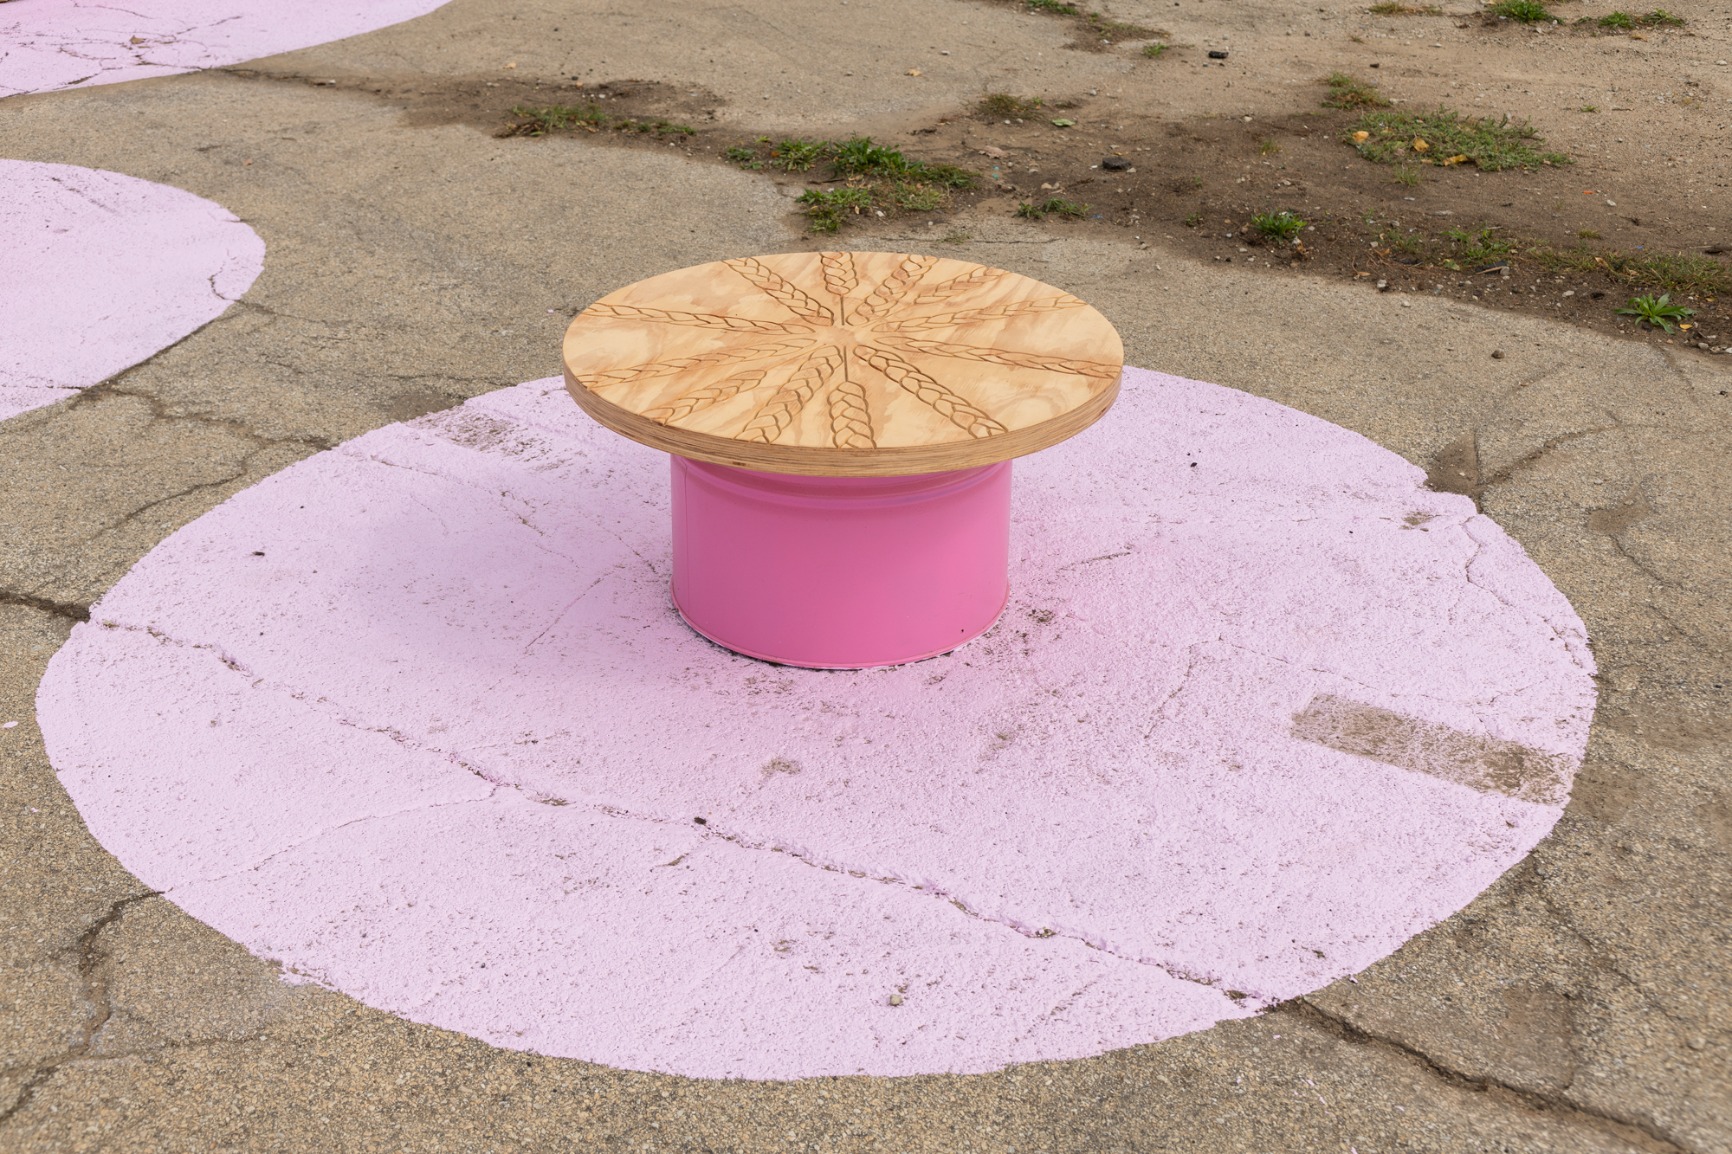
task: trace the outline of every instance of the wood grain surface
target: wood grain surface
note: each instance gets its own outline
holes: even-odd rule
[[[1124,352],[1116,331],[1101,314],[1070,293],[1014,273],[939,257],[884,253],[784,253],[705,264],[645,279],[606,296],[576,316],[564,341],[565,380],[577,403],[598,422],[634,440],[684,457],[765,471],[813,475],[899,475],[973,467],[1031,453],[1073,435],[1100,417],[1116,397]]]

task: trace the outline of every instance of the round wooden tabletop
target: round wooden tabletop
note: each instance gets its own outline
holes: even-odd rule
[[[709,263],[649,278],[609,294],[576,316],[567,333],[563,351],[566,384],[579,405],[599,423],[637,441],[688,458],[763,471],[811,475],[878,476],[934,472],[978,466],[1031,453],[1070,437],[1100,417],[1116,397],[1123,356],[1121,340],[1108,320],[1077,297],[1018,274],[945,258],[887,253],[784,253]]]

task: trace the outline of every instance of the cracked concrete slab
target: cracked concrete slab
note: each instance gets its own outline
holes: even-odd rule
[[[43,681],[37,710],[62,780],[102,842],[171,900],[292,969],[381,1006],[513,1047],[714,1078],[975,1070],[1153,1040],[1271,1005],[1354,971],[1462,903],[1529,850],[1557,817],[1587,733],[1593,669],[1579,621],[1521,553],[1463,498],[1423,491],[1420,470],[1357,436],[1239,392],[1131,370],[1113,415],[1066,445],[1020,461],[1012,550],[1019,584],[1001,627],[955,654],[891,671],[774,671],[693,641],[669,608],[664,461],[583,419],[557,379],[534,382],[344,444],[257,487],[167,541],[106,596]],[[1442,773],[1409,755],[1287,733],[1322,698],[1399,723],[1408,745],[1474,763]],[[1530,791],[1497,779],[1513,750],[1547,775]],[[412,848],[463,843],[454,875]],[[643,847],[644,824],[685,830],[688,841]],[[355,877],[384,904],[330,889],[331,876]],[[780,759],[799,779],[768,789],[763,769]],[[933,954],[929,942],[962,936],[962,955]],[[760,852],[730,857],[702,838]],[[548,991],[585,988],[577,1005]],[[499,579],[475,580],[482,555]]]
[[[1136,248],[990,221],[964,223],[976,239],[943,254],[1005,266],[1078,291],[1120,325],[1132,362],[1249,390],[1358,431],[1426,468],[1455,445],[1460,483],[1566,593],[1595,638],[1602,704],[1570,808],[1530,861],[1461,913],[1365,973],[1295,1005],[1156,1046],[981,1076],[759,1084],[690,1081],[507,1053],[304,987],[266,1023],[212,1003],[208,1046],[136,1043],[116,1060],[65,1059],[88,1014],[75,946],[112,906],[142,889],[88,834],[53,774],[31,719],[35,684],[79,613],[164,535],[265,473],[354,434],[555,370],[559,315],[624,282],[685,263],[804,244],[776,195],[749,175],[571,140],[515,150],[470,129],[408,130],[389,109],[352,94],[202,75],[7,100],[0,151],[19,159],[95,166],[177,186],[227,206],[265,238],[273,255],[250,296],[281,315],[243,309],[106,387],[0,426],[6,580],[0,582],[0,709],[19,726],[0,730],[4,1059],[4,1144],[21,1150],[582,1148],[1003,1150],[1390,1150],[1722,1151],[1732,1146],[1726,1111],[1730,956],[1722,909],[1732,886],[1732,813],[1724,780],[1730,615],[1718,585],[1727,567],[1728,372],[1722,364],[1439,301],[1395,299],[1296,277],[1280,282]],[[525,24],[492,0],[462,0],[430,18],[315,51],[288,71],[373,69],[379,41],[450,72],[504,68],[549,22]],[[110,990],[228,958],[262,987],[278,977],[184,915],[152,900],[107,925]],[[710,45],[676,36],[638,41],[628,19],[566,27],[597,76],[615,76],[614,55],[692,80]],[[862,248],[937,248],[949,227],[860,236]],[[859,89],[861,118],[922,107],[884,80],[881,105]],[[415,38],[446,11],[467,21],[463,44]],[[1702,18],[1688,55],[1728,56],[1724,33]],[[1070,52],[1047,85],[1062,92],[1096,63]],[[1358,9],[1339,5],[1293,20],[1322,35]],[[178,929],[129,937],[127,923],[148,909]],[[802,92],[769,100],[796,130]],[[22,1104],[15,1095],[44,1062],[53,1069]],[[1229,99],[1196,93],[1197,108],[1233,113]]]

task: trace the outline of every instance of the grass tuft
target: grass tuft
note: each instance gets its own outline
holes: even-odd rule
[[[862,136],[842,141],[829,141],[788,138],[773,142],[768,137],[726,149],[724,157],[743,168],[773,167],[787,172],[805,172],[827,162],[831,179],[842,186],[825,190],[807,190],[797,200],[815,232],[835,232],[853,218],[869,213],[888,216],[903,212],[926,212],[944,207],[953,191],[974,186],[976,174],[949,164],[931,164],[906,157],[900,151]]]
[[[1557,19],[1541,0],[1498,0],[1486,10],[1492,15],[1524,23],[1538,23]]]
[[[1431,5],[1422,6],[1396,2],[1396,0],[1385,0],[1369,7],[1366,11],[1371,14],[1383,16],[1410,16],[1415,15],[1436,16],[1445,14],[1441,8]]]
[[[1042,219],[1050,215],[1068,218],[1081,218],[1086,216],[1090,206],[1063,198],[1053,197],[1037,204],[1025,202],[1018,207],[1016,215],[1021,218],[1033,220]]]
[[[1128,22],[1109,18],[1098,12],[1090,12],[1086,15],[1086,22],[1090,30],[1102,38],[1113,41],[1127,41],[1140,40],[1169,35],[1166,31]]]
[[[808,190],[797,199],[810,221],[810,227],[813,232],[832,233],[838,231],[850,215],[859,215],[873,208],[874,197],[871,191],[862,187],[845,187],[829,190]]]
[[[518,118],[497,135],[504,136],[543,136],[560,132],[614,130],[661,136],[692,136],[696,131],[689,126],[662,119],[612,118],[595,103],[575,106],[556,106],[536,107],[520,105],[511,108],[511,116]]]
[[[1677,27],[1686,25],[1686,19],[1662,9],[1656,9],[1644,15],[1635,15],[1618,9],[1595,20],[1590,17],[1581,18],[1576,24],[1591,23],[1598,28],[1610,31],[1630,31],[1640,27]]]
[[[1530,169],[1545,165],[1569,164],[1571,159],[1560,153],[1538,151],[1533,145],[1542,141],[1530,124],[1463,117],[1449,109],[1440,108],[1430,112],[1380,111],[1367,114],[1343,137],[1364,157],[1377,163],[1406,163],[1415,161],[1444,166],[1469,162],[1488,172],[1509,169]]]
[[[1022,98],[1006,93],[993,93],[984,96],[976,106],[977,115],[990,119],[1023,119],[1032,118],[1043,105],[1043,101],[1038,98]]]
[[[1341,72],[1334,72],[1321,81],[1330,89],[1323,101],[1323,106],[1346,110],[1388,107],[1390,102],[1380,94],[1374,85]]]
[[[1158,59],[1168,51],[1170,46],[1163,42],[1156,42],[1144,46],[1140,54],[1146,58]]]

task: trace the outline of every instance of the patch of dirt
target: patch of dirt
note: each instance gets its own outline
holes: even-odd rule
[[[401,108],[406,128],[465,124],[496,135],[512,135],[511,126],[521,118],[512,113],[513,108],[595,107],[604,117],[595,132],[626,121],[649,124],[659,121],[693,129],[693,137],[715,126],[715,111],[722,102],[711,93],[691,86],[675,86],[652,81],[628,80],[586,83],[575,78],[564,82],[532,78],[516,79],[505,73],[441,76],[410,73],[361,77],[277,72],[239,67],[222,70],[243,79],[303,85],[335,92],[364,93]],[[641,134],[628,130],[618,135],[636,144]],[[715,149],[708,144],[687,150],[706,153]],[[665,148],[670,142],[664,138],[656,142]]]
[[[988,125],[966,115],[914,132],[911,154],[973,168],[986,176],[975,201],[1010,213],[1022,202],[1060,196],[1089,205],[1087,220],[1068,225],[1163,243],[1200,259],[1278,271],[1296,268],[1371,282],[1385,289],[1461,298],[1633,336],[1637,322],[1615,313],[1630,296],[1656,286],[1615,270],[1623,259],[1682,253],[1709,261],[1732,284],[1732,238],[1716,243],[1681,187],[1659,180],[1640,189],[1609,188],[1588,163],[1485,173],[1470,165],[1412,164],[1418,184],[1399,183],[1399,168],[1362,159],[1345,139],[1358,114],[1321,108],[1280,117],[1170,121],[1113,109],[1111,124],[1101,120],[1101,101],[1074,96],[1063,116],[1077,123],[1059,130],[1044,115]],[[1673,293],[1673,300],[1696,310],[1689,333],[1651,333],[1652,339],[1732,345],[1732,292]],[[1251,227],[1253,215],[1289,211],[1308,221],[1297,246],[1267,240]]]
[[[1484,172],[1470,164],[1381,165],[1361,157],[1347,139],[1361,113],[1321,107],[1328,90],[1321,83],[1296,93],[1301,109],[1284,115],[1171,119],[1094,93],[1048,96],[1018,119],[987,116],[974,107],[874,138],[921,162],[952,164],[981,174],[977,188],[952,192],[941,208],[902,213],[940,221],[962,207],[1014,217],[1022,206],[1059,198],[1088,206],[1081,220],[1054,217],[1027,225],[1157,243],[1196,258],[1284,275],[1296,270],[1366,282],[1367,289],[1461,299],[1684,348],[1732,348],[1732,291],[1674,291],[1672,301],[1694,310],[1689,328],[1670,335],[1617,313],[1634,294],[1664,289],[1643,275],[1640,262],[1655,256],[1691,256],[1723,284],[1732,284],[1732,239],[1709,228],[1697,202],[1707,195],[1674,181],[1608,175],[1586,157],[1566,165]],[[722,126],[716,114],[724,102],[699,88],[628,79],[586,84],[485,75],[324,77],[234,68],[230,74],[377,96],[404,109],[406,127],[461,123],[501,136],[523,134],[524,117],[513,109],[581,108],[590,120],[564,132],[597,142],[666,149],[727,164],[727,150],[758,146],[765,137]],[[1306,222],[1295,243],[1263,237],[1252,225],[1255,215],[1291,212]],[[790,193],[839,185],[822,164],[806,172],[762,171]],[[865,213],[847,224],[867,231],[885,222]],[[1214,68],[1200,50],[1177,49]]]

